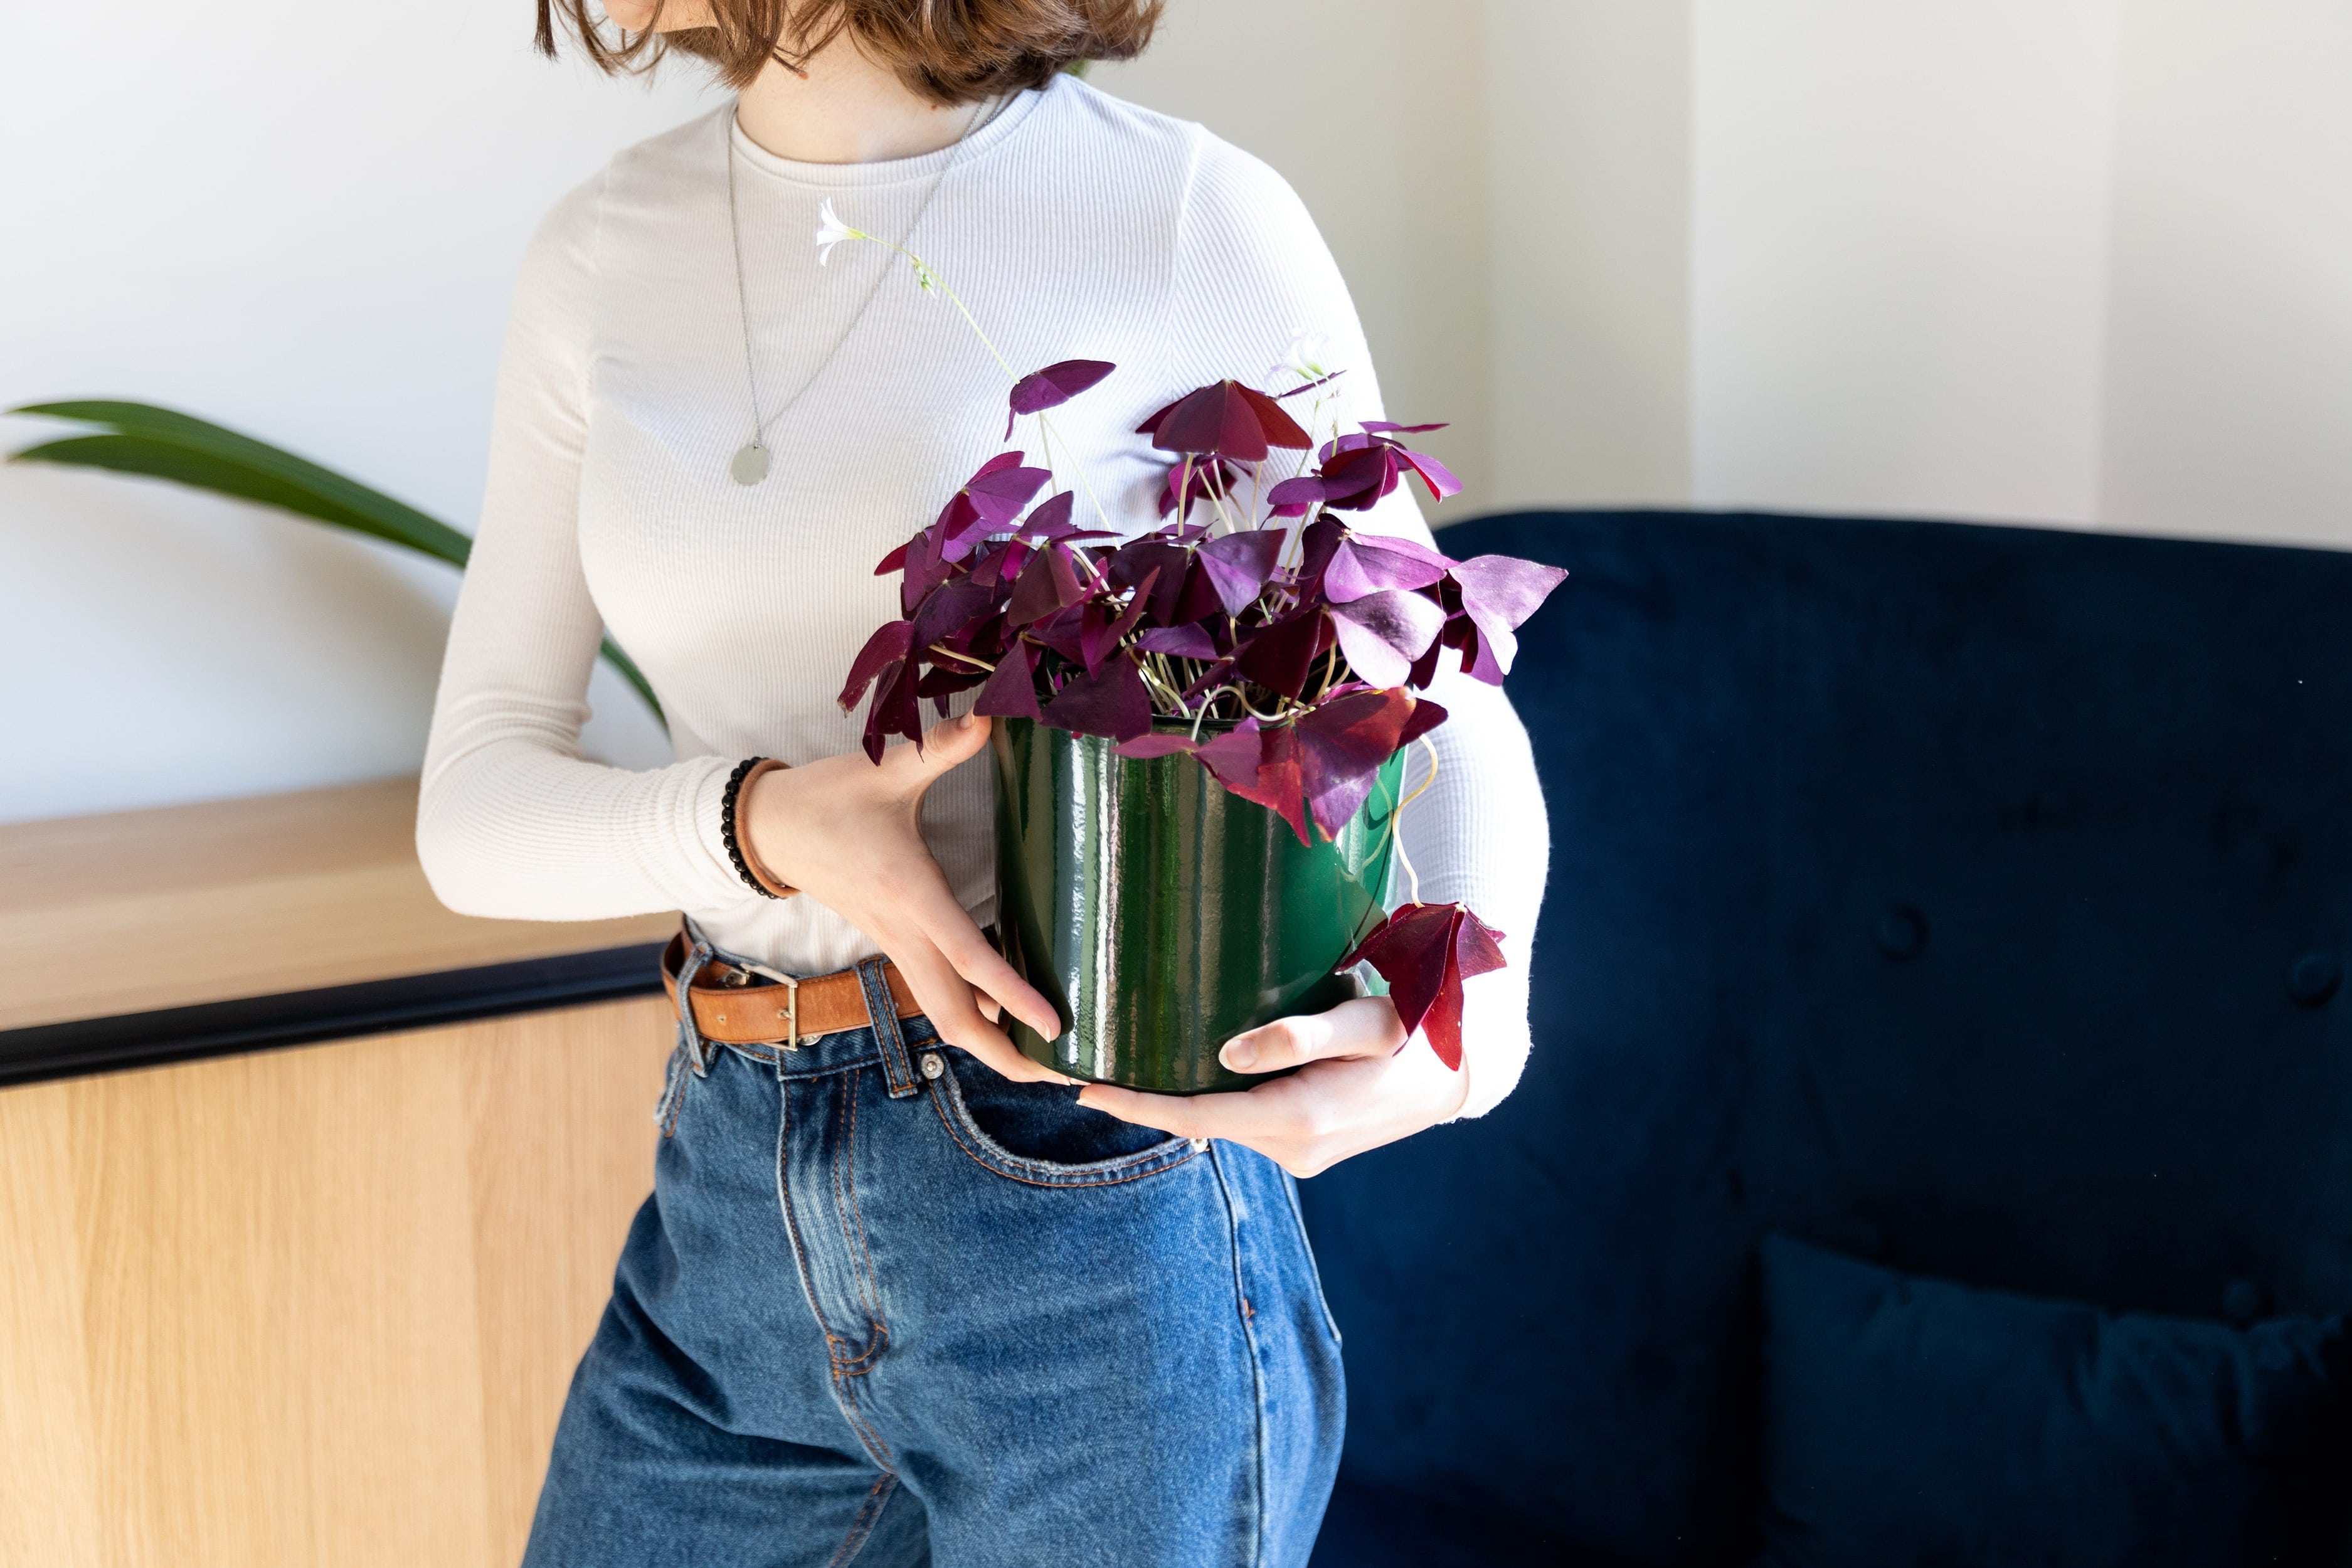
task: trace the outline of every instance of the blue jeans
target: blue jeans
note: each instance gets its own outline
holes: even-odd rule
[[[1013,1083],[939,1039],[925,1019],[896,1020],[883,991],[873,1026],[783,1047],[718,1047],[682,1037],[662,1102],[655,1192],[633,1222],[604,1319],[571,1386],[525,1558],[527,1568],[816,1568],[843,1564],[958,1568],[1297,1568],[1307,1562],[1338,1462],[1344,1406],[1339,1352],[1287,1175],[1260,1155],[1226,1143],[1198,1146],[1078,1108],[1069,1088]]]

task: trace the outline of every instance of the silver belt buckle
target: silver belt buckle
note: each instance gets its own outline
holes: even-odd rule
[[[797,1016],[797,994],[800,980],[765,965],[748,962],[739,963],[738,967],[785,987],[787,994],[787,1005],[782,1016],[788,1024],[788,1037],[783,1048],[789,1052],[797,1052],[801,1045]]]

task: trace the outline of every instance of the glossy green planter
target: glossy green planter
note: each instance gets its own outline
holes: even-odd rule
[[[1390,828],[1402,778],[1402,754],[1384,765],[1363,808],[1333,842],[1303,847],[1278,815],[1225,791],[1189,755],[1135,761],[1118,756],[1111,742],[1017,719],[997,720],[992,739],[997,777],[998,927],[1007,958],[1058,1010],[1070,1028],[1051,1041],[1009,1019],[1012,1037],[1026,1056],[1074,1077],[1177,1094],[1238,1089],[1264,1079],[1224,1070],[1216,1053],[1235,1034],[1288,1014],[1324,1010],[1359,992],[1334,966],[1381,918],[1392,847]]]

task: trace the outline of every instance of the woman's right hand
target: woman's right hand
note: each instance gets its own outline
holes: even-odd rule
[[[919,832],[920,805],[930,785],[987,744],[989,720],[969,715],[934,726],[920,751],[910,743],[890,746],[877,766],[860,752],[833,756],[802,767],[770,770],[755,780],[739,813],[749,850],[770,874],[854,923],[889,956],[942,1039],[967,1051],[1009,1079],[1073,1082],[1023,1056],[992,1019],[1001,1007],[1050,1040],[1063,1031],[1055,1007],[997,952],[960,905]]]

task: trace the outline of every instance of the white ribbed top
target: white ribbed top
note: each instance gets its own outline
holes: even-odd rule
[[[724,108],[627,151],[548,215],[525,257],[503,354],[484,509],[451,632],[424,772],[417,847],[435,889],[454,910],[553,921],[684,910],[720,945],[795,973],[836,970],[877,951],[865,935],[812,899],[758,899],[732,873],[718,831],[725,776],[747,754],[800,763],[857,748],[862,720],[835,703],[850,662],[874,627],[898,614],[896,580],[871,574],[1001,442],[1008,380],[950,304],[919,292],[905,263],[878,244],[846,242],[820,268],[813,240],[824,198],[849,226],[904,241],[944,275],[1019,370],[1076,356],[1116,361],[1118,372],[1054,416],[1120,527],[1148,526],[1164,460],[1133,427],[1173,395],[1225,374],[1267,385],[1298,331],[1326,333],[1345,419],[1383,416],[1360,327],[1337,267],[1297,195],[1267,166],[1192,125],[1145,111],[1067,78],[1013,100],[959,148],[892,163],[827,166],[778,159],[748,142]],[[1512,969],[1469,983],[1470,1115],[1486,1110],[1515,1084],[1528,1047],[1524,962],[1548,860],[1545,817],[1526,735],[1499,691],[1449,673],[1433,693],[1454,716],[1438,730],[1439,784],[1407,813],[1403,837],[1429,900],[1462,899],[1507,933]],[[644,669],[664,704],[677,763],[646,773],[598,765],[579,754],[588,675],[606,627]],[[924,834],[968,910],[993,919],[992,777],[985,753],[940,782],[926,801]],[[753,359],[774,468],[762,485],[739,487],[727,466],[753,427],[726,195],[733,158]],[[1412,499],[1400,489],[1358,526],[1429,538]]]

